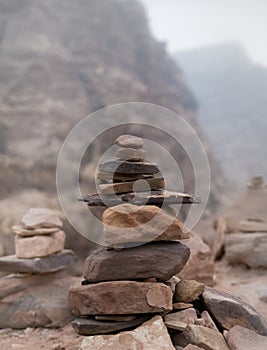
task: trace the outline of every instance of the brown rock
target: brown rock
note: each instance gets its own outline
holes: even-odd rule
[[[218,331],[218,329],[213,320],[208,312],[208,310],[207,312],[206,310],[201,313],[202,320],[203,318],[205,322],[205,326],[213,329]]]
[[[233,326],[237,325],[245,327],[254,330],[260,334],[267,335],[267,327],[264,320],[257,312],[253,307],[241,300],[224,292],[222,292],[210,287],[206,287],[202,295],[203,300],[208,310],[213,317],[222,329],[230,330]]]
[[[59,218],[52,210],[45,208],[30,208],[28,212],[23,216],[22,221],[22,225],[24,228],[31,229],[43,227],[41,228],[47,228],[62,227],[63,223],[62,222]]]
[[[140,179],[145,179],[152,178],[155,176],[152,174],[130,174],[118,173],[102,172],[98,172],[97,175],[97,179],[101,180],[112,181],[112,182],[119,181],[134,181]]]
[[[193,307],[193,304],[189,303],[177,302],[178,303],[173,303],[173,310],[180,310],[187,309]]]
[[[104,194],[124,193],[127,192],[138,192],[154,190],[159,190],[164,189],[165,184],[163,178],[153,178],[151,179],[147,179],[139,180],[138,182],[134,181],[125,182],[108,184],[102,184],[98,185],[99,193]]]
[[[207,327],[196,325],[189,325],[185,331],[184,332],[185,335],[191,343],[200,347],[207,350],[229,350],[229,349],[222,334],[219,332],[215,330],[211,329]]]
[[[17,225],[12,227],[13,231],[17,234],[21,236],[26,237],[37,235],[44,235],[53,233],[59,231],[59,229],[58,227],[50,228],[45,228],[27,229],[22,227],[22,226]]]
[[[132,242],[147,242],[153,240],[175,240],[187,238],[190,236],[183,233],[183,225],[179,220],[165,213],[164,211],[157,207],[148,205],[140,208],[131,204],[121,204],[121,205],[111,208],[106,209],[103,214],[102,219],[104,226],[104,231],[106,243],[111,245],[116,244]]]
[[[15,236],[15,244],[16,254],[17,258],[27,259],[30,258],[43,257],[48,256],[55,253],[63,250],[65,241],[65,234],[62,230],[48,235],[40,235],[28,237]]]
[[[178,312],[170,313],[164,316],[164,321],[167,328],[173,329],[175,330],[184,331],[188,325],[189,323],[193,324],[197,318],[197,316],[196,312],[194,308],[189,308]]]
[[[182,349],[185,350],[201,350],[204,348],[201,348],[195,345],[189,344],[184,348]]]
[[[95,320],[102,321],[119,321],[117,322],[131,321],[137,318],[137,316],[135,315],[97,315],[96,317],[95,315]]]
[[[121,333],[114,335],[107,335],[91,336],[87,337],[83,340],[81,345],[80,350],[104,350],[102,349],[115,350],[138,349],[153,350],[157,349],[164,350],[176,350],[172,344],[170,337],[164,324],[160,316],[156,316],[139,327],[132,331],[121,332]]]
[[[112,282],[104,282],[96,284],[82,285],[70,289],[68,298],[70,307],[73,313],[78,316],[93,315],[99,315],[103,314],[107,315],[122,314],[138,314],[170,311],[172,308],[172,293],[169,287],[161,283],[138,282],[128,281],[116,281]]]
[[[122,250],[123,251],[105,250],[97,250],[89,255],[84,264],[84,268],[83,277],[91,282],[97,282],[113,280],[140,280],[154,277],[163,281],[168,279],[173,275],[182,269],[189,257],[190,252],[188,248],[178,242],[159,242],[155,243],[151,243],[136,247]]]
[[[240,231],[243,232],[262,232],[266,232],[267,234],[267,223],[266,221],[258,220],[257,221],[251,220],[242,220],[244,221],[240,221],[239,228]]]
[[[145,151],[141,149],[127,148],[119,148],[115,153],[115,157],[119,159],[125,160],[136,161],[144,161],[146,156],[146,152]]]
[[[102,164],[99,164],[99,170],[100,172],[104,172],[130,174],[157,174],[159,171],[157,164],[155,164],[147,162],[136,162],[113,160],[115,161],[109,161]]]
[[[138,149],[143,147],[143,139],[139,137],[132,135],[121,135],[115,140],[115,144],[116,144],[121,147],[127,148],[131,148]]]
[[[195,280],[211,286],[214,284],[214,268],[215,266],[211,250],[195,232],[191,232],[191,236],[189,239],[180,241],[189,247],[191,252],[190,257],[184,268],[178,275],[181,279]]]
[[[205,285],[202,283],[198,282],[194,280],[181,280],[176,286],[175,293],[175,297],[176,301],[185,303],[194,301],[195,300],[203,293]]]
[[[253,349],[258,350],[266,350],[267,348],[267,337],[265,336],[260,335],[255,332],[244,327],[238,326],[233,326],[229,331],[226,338],[228,345],[231,350],[242,350],[246,349],[253,350]]]

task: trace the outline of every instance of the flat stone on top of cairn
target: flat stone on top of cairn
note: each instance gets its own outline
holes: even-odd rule
[[[143,147],[143,139],[139,137],[132,135],[121,135],[115,140],[115,144],[116,144],[121,147],[138,149]]]

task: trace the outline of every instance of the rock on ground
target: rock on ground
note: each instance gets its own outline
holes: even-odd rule
[[[267,348],[267,337],[265,336],[260,335],[253,331],[243,327],[239,326],[235,326],[231,328],[227,334],[226,338],[228,345],[229,346],[231,350],[242,350],[246,349],[253,350],[253,349],[258,350],[266,350]]]

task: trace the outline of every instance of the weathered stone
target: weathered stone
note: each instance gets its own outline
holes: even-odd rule
[[[173,275],[182,269],[189,257],[190,253],[188,248],[178,242],[158,242],[156,243],[151,243],[136,247],[122,250],[123,251],[105,250],[97,250],[89,255],[84,264],[84,268],[83,277],[91,282],[97,282],[113,280],[140,280],[154,277],[160,280],[164,281],[168,279]]]
[[[170,279],[166,280],[165,281],[164,283],[170,287],[173,293],[175,293],[176,284],[180,282],[181,281],[180,278],[176,277],[178,276],[173,275]]]
[[[95,318],[95,320],[102,321],[119,321],[117,322],[131,321],[137,318],[137,316],[135,315],[96,315]]]
[[[245,233],[247,234],[240,233],[228,234],[225,240],[225,247],[226,259],[232,264],[244,264],[252,268],[267,268],[267,253],[266,255],[267,247],[267,233]]]
[[[164,324],[160,316],[156,316],[139,327],[132,331],[127,331],[114,335],[105,335],[91,336],[87,337],[82,341],[81,345],[80,350],[104,350],[102,349],[115,350],[138,349],[153,350],[157,349],[164,350],[176,350],[172,344],[170,337]]]
[[[208,310],[207,312],[206,310],[201,313],[201,318],[204,319],[205,323],[205,326],[213,329],[218,331],[218,329],[213,320],[208,312]]]
[[[67,303],[67,292],[70,287],[79,280],[77,277],[71,277],[62,272],[39,275],[27,275],[23,274],[19,275],[10,275],[0,278],[0,328],[16,328],[39,327],[59,327],[71,320],[72,316]]]
[[[258,221],[250,220],[243,220],[245,221],[240,221],[239,228],[240,231],[243,232],[266,232],[267,234],[267,223],[266,221],[256,220]]]
[[[104,225],[104,231],[106,243],[111,245],[116,244],[132,242],[147,242],[153,240],[172,240],[188,238],[189,234],[183,233],[183,225],[179,220],[165,213],[164,211],[157,207],[148,205],[140,208],[131,204],[122,204],[113,208],[109,208],[105,210],[102,217],[102,221]]]
[[[127,192],[140,192],[152,190],[159,190],[164,189],[165,184],[163,178],[152,178],[150,179],[146,179],[138,180],[138,182],[133,181],[117,183],[107,184],[102,184],[98,185],[99,193],[104,194],[124,193]]]
[[[193,304],[189,303],[177,302],[178,303],[173,303],[173,310],[180,310],[187,309],[193,307]]]
[[[181,347],[182,349],[186,346],[190,344],[187,338],[185,337],[184,332],[181,332],[174,331],[170,332],[170,333],[172,341],[176,348],[177,347]]]
[[[141,149],[127,148],[119,148],[115,153],[115,157],[119,159],[125,160],[138,161],[144,161],[146,156],[146,152],[145,151]]]
[[[66,234],[62,231],[58,231],[49,235],[40,235],[28,237],[15,236],[15,244],[16,254],[17,258],[27,259],[29,258],[44,257],[62,251],[64,248],[65,238]]]
[[[114,161],[110,161],[100,164],[99,165],[99,171],[102,172],[118,173],[135,174],[155,174],[159,172],[159,170],[157,166],[157,164],[146,162],[134,162],[126,161],[112,160]]]
[[[37,235],[44,235],[53,233],[59,231],[59,229],[58,227],[50,228],[41,228],[31,229],[27,229],[21,226],[17,225],[12,227],[13,231],[17,234],[24,237],[32,236]]]
[[[188,325],[189,324],[194,324],[195,320],[197,319],[197,315],[195,309],[193,308],[189,308],[178,312],[170,313],[164,316],[164,320],[166,327],[172,329],[177,330],[184,331]]]
[[[70,250],[63,250],[62,252],[56,253],[43,258],[21,259],[16,257],[16,255],[5,256],[0,258],[0,271],[16,272],[21,273],[44,273],[55,272],[65,268],[67,266],[73,264],[76,258],[75,253]]]
[[[176,285],[175,294],[175,298],[177,302],[185,302],[183,303],[191,302],[195,300],[203,293],[205,285],[202,283],[198,282],[194,280],[182,280]]]
[[[30,208],[28,212],[23,216],[22,221],[22,226],[29,229],[39,228],[62,227],[63,223],[62,222],[59,218],[52,210],[45,208]]]
[[[242,300],[224,292],[220,291],[210,287],[205,287],[202,297],[207,309],[212,316],[216,322],[223,329],[229,330],[236,325],[242,326],[254,330],[260,334],[267,335],[267,326],[262,318],[253,307],[243,301]]]
[[[180,241],[186,245],[190,248],[190,257],[184,268],[177,276],[182,279],[195,280],[203,283],[207,285],[214,285],[214,270],[215,266],[211,251],[210,249],[196,233],[191,232],[191,236],[189,239]]]
[[[152,178],[155,176],[152,174],[124,174],[118,173],[102,172],[98,172],[97,175],[97,179],[100,180],[104,180],[113,182],[118,181],[134,181],[140,179],[145,179]]]
[[[139,137],[132,135],[121,135],[115,140],[115,144],[116,144],[121,147],[139,149],[143,147],[143,139]]]
[[[221,333],[213,329],[207,327],[196,325],[189,325],[185,331],[184,332],[185,335],[191,343],[200,347],[206,350],[229,350],[229,349],[223,336]]]
[[[171,311],[172,307],[172,293],[170,288],[161,283],[138,282],[128,281],[116,281],[112,282],[103,282],[96,284],[82,285],[70,288],[68,298],[70,307],[73,313],[78,316],[95,315],[99,315],[103,314],[107,315],[118,314],[136,314]]]
[[[188,344],[185,348],[182,349],[185,350],[202,350],[204,349],[192,344]]]
[[[113,332],[134,327],[138,326],[144,322],[149,318],[147,317],[138,317],[133,320],[129,321],[118,322],[106,321],[100,321],[90,318],[81,318],[75,319],[72,323],[72,325],[76,333],[80,335],[93,335],[104,334]]]
[[[226,338],[228,345],[229,346],[231,350],[242,350],[246,349],[253,350],[253,349],[258,350],[266,350],[267,348],[267,337],[265,336],[260,335],[255,332],[244,327],[239,326],[235,326],[231,328],[227,334]]]

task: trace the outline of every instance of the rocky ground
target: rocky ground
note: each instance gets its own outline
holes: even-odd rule
[[[242,266],[230,267],[224,259],[216,264],[216,288],[221,289],[227,292],[240,297],[254,306],[260,314],[264,317],[267,323],[267,281],[266,270],[257,269],[257,270],[248,269]],[[55,329],[48,329],[40,328],[36,329],[32,328],[28,328],[24,330],[16,330],[6,329],[0,330],[0,349],[23,350],[34,350],[38,349],[61,350],[75,350],[79,348],[79,344],[83,340],[83,336],[78,336],[73,330],[70,324],[64,326],[66,327]]]

